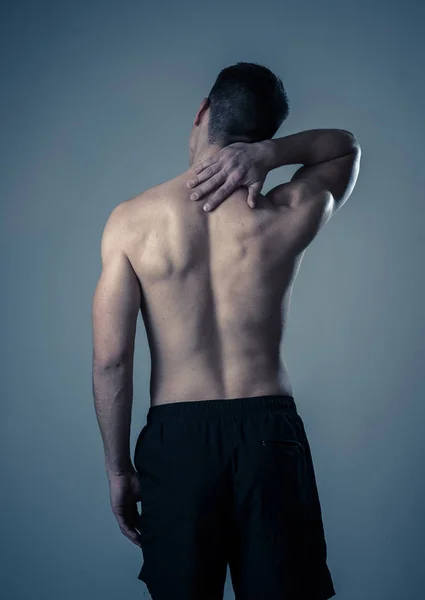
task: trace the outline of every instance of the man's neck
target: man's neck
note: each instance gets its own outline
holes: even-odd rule
[[[204,149],[196,153],[193,159],[193,162],[191,166],[193,166],[202,161],[203,161],[212,156],[222,149],[222,146],[216,145],[210,144],[212,145],[209,145]]]

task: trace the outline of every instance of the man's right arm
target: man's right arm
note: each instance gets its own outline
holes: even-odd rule
[[[264,164],[268,171],[284,165],[303,164],[292,177],[291,181],[277,186],[265,195],[276,203],[296,207],[301,203],[314,201],[315,197],[322,198],[331,194],[333,201],[333,213],[337,210],[347,201],[353,190],[358,176],[361,153],[360,145],[354,135],[348,131],[336,129],[314,129],[283,137],[261,142],[264,154]]]
[[[290,181],[277,186],[265,195],[276,204],[296,208],[303,207],[302,213],[306,213],[308,207],[313,205],[317,213],[321,204],[329,216],[345,203],[353,190],[358,175],[361,153],[359,144],[354,135],[347,131],[336,129],[314,129],[283,137],[254,143],[237,142],[229,145],[195,166],[193,170],[196,175],[187,184],[195,193],[195,201],[215,191],[208,201],[209,208],[213,210],[238,188],[244,186],[248,188],[248,203],[260,193],[268,172],[280,166],[296,164],[302,164]]]

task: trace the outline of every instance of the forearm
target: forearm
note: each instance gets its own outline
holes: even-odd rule
[[[125,364],[110,368],[93,367],[93,393],[96,415],[102,438],[105,456],[105,467],[107,472],[119,474],[134,470],[131,459],[130,448],[130,434],[133,392],[133,364]]]
[[[346,155],[355,150],[357,146],[357,142],[355,136],[348,131],[336,129],[313,129],[304,131],[284,137],[268,140],[261,142],[265,164],[269,171],[284,165],[302,164],[308,166],[336,159]]]

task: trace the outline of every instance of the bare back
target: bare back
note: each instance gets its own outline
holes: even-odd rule
[[[293,285],[304,252],[294,248],[293,213],[261,194],[254,211],[247,206],[245,188],[240,188],[209,215],[202,210],[203,203],[191,202],[185,182],[189,176],[186,172],[176,178],[153,188],[128,202],[128,221],[127,254],[140,281],[143,295],[141,309],[146,327],[152,362],[150,394],[152,405],[173,402],[257,396],[271,394],[293,394],[281,348]],[[320,226],[316,224],[309,235],[312,240]]]

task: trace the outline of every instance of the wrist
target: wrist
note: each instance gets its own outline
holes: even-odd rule
[[[105,460],[105,469],[108,476],[116,476],[127,475],[133,473],[135,469],[130,459],[128,461],[122,462],[118,464],[112,464]]]
[[[260,160],[264,168],[269,172],[276,167],[276,149],[275,144],[272,139],[267,139],[257,143],[259,155]]]

